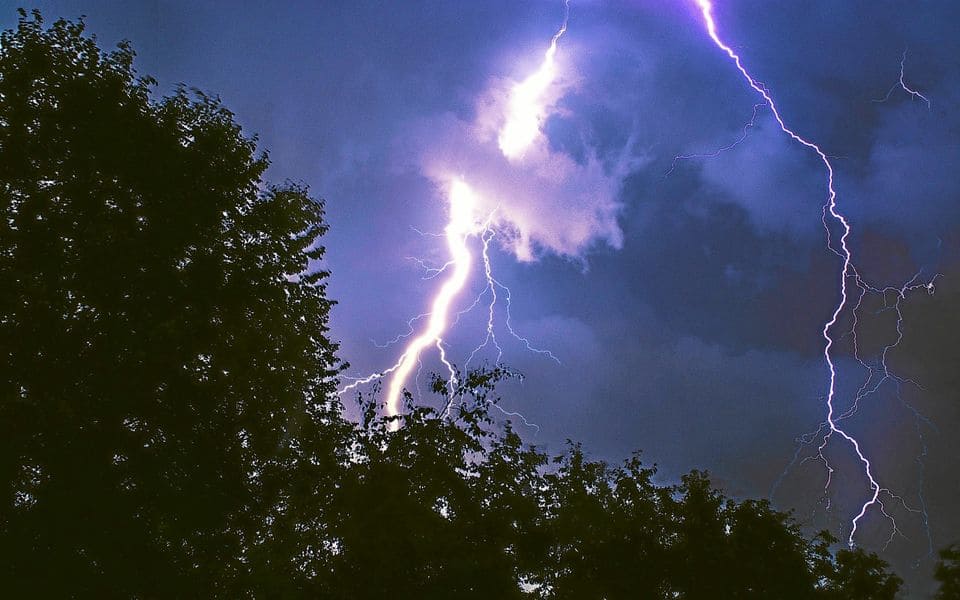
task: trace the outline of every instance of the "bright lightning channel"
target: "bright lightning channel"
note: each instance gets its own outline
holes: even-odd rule
[[[436,345],[444,363],[452,372],[452,368],[446,359],[440,335],[447,329],[451,303],[463,288],[469,276],[473,259],[467,243],[467,238],[480,232],[482,226],[475,217],[477,200],[475,192],[461,179],[454,179],[450,185],[449,196],[450,209],[449,222],[445,229],[445,235],[452,265],[450,277],[444,282],[432,303],[432,308],[426,329],[410,341],[391,374],[386,397],[386,416],[393,417],[399,413],[402,388],[420,357],[421,352],[431,345]]]
[[[553,36],[549,47],[539,68],[524,80],[513,87],[510,94],[506,121],[498,136],[499,146],[504,156],[512,160],[520,159],[537,138],[541,135],[541,128],[547,115],[544,97],[556,80],[557,74],[555,59],[559,41],[566,31],[569,17],[569,0],[566,0],[564,20],[560,28]]]
[[[478,305],[482,296],[490,292],[485,340],[470,355],[467,364],[490,343],[496,348],[498,362],[502,355],[502,349],[496,339],[494,328],[494,311],[498,298],[497,289],[503,291],[506,302],[506,328],[510,335],[522,343],[527,350],[560,362],[550,351],[536,348],[513,328],[510,319],[511,294],[509,289],[493,276],[489,254],[490,243],[496,232],[492,229],[493,212],[482,221],[477,214],[478,193],[461,178],[453,178],[449,186],[449,221],[444,231],[450,258],[441,268],[431,268],[418,261],[427,271],[429,280],[453,269],[431,302],[431,310],[407,321],[409,331],[380,346],[384,348],[412,335],[414,322],[429,317],[426,327],[420,334],[410,340],[396,363],[383,371],[359,378],[350,378],[352,382],[340,390],[340,394],[390,375],[385,402],[386,417],[399,416],[403,388],[415,367],[422,367],[422,353],[433,345],[439,352],[440,360],[448,370],[450,391],[456,387],[456,369],[447,358],[442,336],[452,324],[450,318],[452,304],[465,286],[471,272],[474,259],[469,247],[469,240],[477,236],[481,241],[481,256],[487,285],[471,306],[455,315],[454,324],[465,313]],[[552,38],[540,67],[532,74],[512,88],[503,124],[498,136],[498,144],[504,156],[511,160],[521,159],[530,147],[543,135],[541,129],[547,114],[545,95],[557,79],[557,69],[555,61],[559,41],[567,29],[569,14],[569,0],[565,0],[565,15],[561,26]],[[528,421],[522,414],[508,411],[494,404],[506,416],[519,417],[525,425],[540,430],[539,426]],[[399,419],[393,419],[390,426],[393,431],[399,428]]]
[[[801,136],[787,126],[769,90],[751,75],[744,65],[740,56],[720,37],[713,13],[712,0],[695,0],[709,36],[715,45],[732,60],[745,82],[762,97],[782,131],[795,141],[815,153],[824,166],[827,176],[827,198],[823,210],[823,222],[827,237],[827,247],[842,259],[840,283],[840,299],[831,316],[823,325],[822,334],[825,342],[823,356],[829,371],[829,383],[826,401],[827,414],[825,421],[815,433],[801,439],[804,445],[818,438],[822,431],[826,430],[816,456],[826,466],[828,474],[826,488],[830,485],[834,469],[825,459],[823,452],[834,433],[849,443],[863,467],[870,489],[869,497],[852,520],[847,544],[853,547],[859,523],[871,507],[877,506],[884,517],[890,520],[893,526],[891,538],[900,532],[893,517],[888,513],[880,496],[884,493],[912,512],[922,512],[907,506],[901,497],[881,486],[873,472],[873,466],[856,438],[841,427],[840,423],[854,413],[860,400],[877,390],[879,385],[869,386],[869,380],[858,392],[852,408],[838,415],[835,407],[837,376],[837,368],[833,356],[835,340],[832,333],[850,298],[847,279],[852,279],[860,292],[854,308],[854,318],[865,293],[885,293],[895,290],[898,298],[894,308],[897,314],[897,337],[894,343],[885,347],[881,358],[882,382],[889,379],[902,383],[912,382],[898,378],[889,371],[886,362],[887,352],[899,343],[902,336],[900,302],[908,292],[919,289],[933,293],[935,277],[927,283],[916,283],[916,276],[900,288],[879,289],[864,282],[857,271],[847,242],[852,230],[849,221],[838,209],[836,201],[837,195],[834,185],[834,169],[828,156],[818,145]],[[929,100],[919,92],[908,87],[904,80],[904,64],[906,57],[905,51],[900,62],[900,77],[882,101],[888,99],[895,89],[899,88],[930,105]],[[843,229],[838,249],[833,243],[827,215]],[[752,118],[740,138],[726,150],[742,141],[748,128],[754,124]],[[683,159],[712,155],[691,155],[678,157]],[[927,518],[925,507],[922,511],[925,525]],[[856,359],[860,359],[854,337]],[[922,418],[911,406],[917,418]]]

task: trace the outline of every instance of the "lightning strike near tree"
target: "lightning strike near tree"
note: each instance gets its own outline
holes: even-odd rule
[[[501,295],[505,301],[505,330],[529,351],[543,355],[558,363],[558,359],[549,351],[534,347],[528,339],[518,334],[511,323],[511,290],[493,275],[490,253],[490,244],[496,234],[493,223],[495,210],[481,219],[477,192],[460,177],[450,180],[448,192],[449,220],[443,235],[446,239],[449,258],[442,267],[430,267],[417,258],[411,258],[427,271],[426,279],[433,279],[451,271],[431,302],[431,310],[407,321],[408,331],[377,347],[386,347],[414,335],[413,323],[428,318],[425,328],[409,341],[397,362],[384,371],[360,378],[351,378],[353,382],[341,389],[341,393],[389,376],[385,405],[386,416],[395,418],[400,412],[403,389],[415,367],[421,368],[423,352],[435,345],[441,362],[448,369],[450,389],[456,386],[456,369],[448,359],[442,336],[460,317],[479,305],[484,295],[489,294],[485,339],[469,354],[465,367],[489,344],[496,349],[498,363],[504,351],[497,340],[495,328],[495,310]],[[512,88],[497,140],[502,155],[511,161],[523,159],[525,153],[543,134],[541,129],[548,112],[546,96],[557,77],[556,55],[559,41],[568,28],[569,0],[565,0],[565,14],[561,27],[553,36],[539,69]],[[472,239],[478,239],[486,287],[471,305],[451,316],[456,299],[466,286],[475,261],[469,245]],[[522,414],[493,405],[506,416],[517,417],[527,426],[539,430],[539,426],[528,421]],[[391,426],[395,431],[399,426],[399,421],[392,421]]]
[[[822,329],[824,343],[823,356],[829,372],[829,381],[826,399],[826,418],[817,431],[801,438],[801,447],[823,437],[814,458],[823,462],[827,471],[825,490],[830,486],[835,470],[823,454],[833,435],[839,436],[851,447],[862,467],[870,489],[869,495],[852,520],[847,542],[852,547],[861,521],[872,507],[876,506],[881,514],[892,523],[892,532],[888,542],[901,532],[883,502],[884,496],[894,500],[910,511],[921,513],[925,527],[929,524],[920,488],[921,509],[912,509],[902,498],[880,484],[870,460],[860,441],[841,426],[842,421],[853,415],[864,397],[876,392],[883,383],[890,380],[899,384],[914,382],[900,378],[891,372],[887,363],[887,355],[902,339],[902,317],[900,303],[910,291],[922,289],[933,294],[936,277],[925,283],[917,283],[918,275],[899,288],[880,288],[866,283],[857,272],[848,243],[852,230],[849,220],[839,211],[834,183],[834,168],[827,154],[815,143],[801,136],[787,125],[769,89],[748,71],[739,55],[719,35],[711,0],[695,0],[710,39],[733,63],[747,85],[762,97],[781,130],[793,140],[816,154],[825,169],[827,180],[827,195],[822,218],[827,238],[827,247],[841,259],[840,286],[840,299]],[[896,300],[892,308],[897,314],[896,335],[894,341],[884,347],[877,368],[871,367],[860,359],[855,336],[857,312],[866,293],[877,294],[885,298],[889,294],[896,294]],[[852,311],[854,322],[853,337],[855,358],[868,370],[868,378],[858,391],[851,407],[842,413],[836,409],[838,369],[834,356],[837,324],[854,295],[856,299]],[[929,100],[919,92],[908,87],[904,80],[905,52],[900,63],[900,78],[883,100],[887,100],[898,87],[929,104]],[[756,117],[756,112],[744,129],[743,134],[734,143],[712,154],[681,156],[674,160],[711,157],[740,143]],[[831,236],[830,218],[842,232],[837,246]],[[922,416],[911,406],[904,403],[916,416],[919,433]],[[877,382],[872,381],[877,370],[880,374]],[[851,284],[860,292],[851,292]],[[799,447],[793,462],[799,457]],[[918,459],[922,467],[922,455]]]
[[[441,358],[448,366],[440,337],[447,328],[451,305],[457,295],[463,288],[470,273],[473,258],[467,243],[467,238],[478,233],[480,225],[475,216],[475,193],[463,180],[455,179],[451,184],[448,197],[450,204],[449,222],[445,230],[447,244],[451,259],[453,271],[441,287],[432,303],[432,308],[426,329],[410,341],[392,372],[386,398],[386,410],[389,417],[399,413],[399,405],[402,388],[419,359],[421,352],[430,345],[436,344],[441,354]]]

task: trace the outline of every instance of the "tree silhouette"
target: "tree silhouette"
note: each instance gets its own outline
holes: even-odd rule
[[[324,271],[304,272],[324,251],[313,242],[325,229],[322,206],[297,185],[264,186],[260,178],[268,164],[217,100],[182,90],[156,103],[149,99],[150,79],[136,79],[129,45],[105,54],[83,32],[83,24],[59,21],[46,30],[39,15],[21,13],[18,30],[4,32],[0,41],[0,343],[0,449],[2,578],[16,596],[119,593],[123,595],[208,595],[261,587],[276,592],[292,585],[294,560],[315,545],[315,494],[337,461],[330,422],[336,346],[327,339],[328,302],[323,289]]]
[[[935,577],[940,584],[940,587],[936,596],[937,600],[960,600],[960,543],[954,543],[941,550],[935,572]]]
[[[828,593],[827,597],[848,600],[860,599],[893,600],[902,584],[902,580],[897,576],[886,571],[888,565],[875,554],[865,552],[861,549],[852,550],[842,549],[837,552],[835,573],[827,589]]]
[[[659,484],[637,454],[616,467],[593,459],[576,443],[552,458],[491,416],[497,382],[516,375],[500,366],[434,382],[441,408],[415,404],[409,393],[403,417],[380,417],[376,396],[360,396],[360,422],[346,421],[335,391],[339,364],[327,327],[329,311],[319,238],[326,231],[322,207],[303,186],[263,184],[266,162],[217,99],[183,90],[155,102],[150,96],[152,79],[136,77],[128,44],[103,54],[79,23],[60,21],[45,29],[39,15],[21,12],[18,28],[0,36],[0,568],[3,597],[537,598],[541,599],[702,598],[892,598],[901,584],[877,556],[860,551],[830,551],[837,541],[825,533],[807,539],[790,517],[761,501],[727,499],[703,472],[691,472],[675,485]],[[955,550],[938,570],[946,599],[957,576]]]
[[[353,439],[353,462],[337,495],[338,513],[329,526],[338,547],[334,573],[325,592],[333,598],[382,598],[400,592],[407,598],[499,598],[522,597],[517,578],[530,541],[525,534],[540,514],[536,493],[538,455],[521,450],[517,436],[509,431],[501,437],[493,431],[487,394],[495,381],[510,375],[501,368],[468,376],[457,387],[449,420],[437,408],[409,406],[401,428],[395,432],[388,431],[389,420],[376,417],[374,403],[364,403],[364,418]]]

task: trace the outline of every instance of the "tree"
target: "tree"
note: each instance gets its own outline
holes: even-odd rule
[[[362,402],[362,421],[351,440],[351,465],[336,493],[336,513],[331,521],[331,535],[337,548],[330,577],[317,580],[319,596],[334,598],[382,598],[397,594],[412,598],[524,598],[518,582],[534,560],[538,520],[542,514],[538,494],[540,454],[520,448],[519,438],[509,430],[500,435],[489,416],[493,383],[511,374],[498,368],[464,376],[443,403],[450,406],[450,418],[445,417],[446,411],[424,406],[413,407],[410,395],[400,430],[390,432],[391,419],[376,416],[376,403],[371,400]],[[434,389],[446,389],[446,382],[438,382]]]
[[[156,102],[150,99],[151,79],[135,77],[132,49],[125,43],[109,54],[101,52],[80,23],[60,21],[45,29],[40,15],[21,12],[18,27],[0,37],[0,415],[0,575],[10,595],[20,597],[75,594],[102,596],[238,595],[262,588],[277,594],[298,587],[321,540],[326,485],[342,464],[338,408],[332,400],[338,363],[326,329],[331,302],[325,295],[323,270],[308,271],[324,254],[316,240],[325,230],[322,205],[299,185],[265,186],[260,178],[269,163],[216,99],[183,90]]]
[[[828,593],[827,597],[832,599],[853,600],[868,598],[872,600],[893,600],[902,585],[902,580],[897,576],[887,571],[888,565],[874,553],[868,553],[861,549],[840,549],[836,556],[836,567],[831,581],[827,589]]]
[[[940,585],[937,596],[937,600],[960,600],[960,543],[955,543],[939,551],[939,559],[935,571],[935,577]]]

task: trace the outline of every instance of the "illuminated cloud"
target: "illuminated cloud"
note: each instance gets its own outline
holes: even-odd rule
[[[533,261],[543,252],[580,259],[591,246],[601,243],[620,248],[624,237],[617,220],[623,206],[618,196],[623,178],[642,163],[633,153],[629,141],[614,160],[602,160],[595,149],[588,149],[585,157],[579,160],[551,145],[543,130],[549,116],[564,114],[557,104],[577,83],[565,72],[561,55],[556,54],[556,36],[539,69],[521,82],[493,79],[477,104],[476,117],[469,122],[449,114],[420,123],[415,134],[420,149],[418,166],[425,175],[442,185],[456,177],[462,177],[478,194],[478,210],[482,216],[495,211],[494,224],[500,234],[499,240],[521,261]]]

